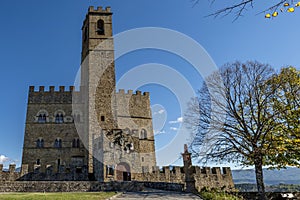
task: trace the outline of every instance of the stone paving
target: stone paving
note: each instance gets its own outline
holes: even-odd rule
[[[144,190],[146,191],[138,192],[127,192],[117,196],[115,199],[132,200],[130,199],[155,199],[174,200],[182,200],[180,199],[187,200],[191,200],[195,199],[200,200],[202,199],[198,196],[191,194],[187,193],[170,191],[157,190],[149,189]]]

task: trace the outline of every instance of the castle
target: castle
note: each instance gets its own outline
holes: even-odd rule
[[[150,97],[148,92],[132,91],[116,90],[114,55],[114,45],[112,35],[112,13],[110,8],[90,7],[82,26],[82,45],[80,85],[78,89],[71,85],[67,90],[63,85],[56,89],[53,85],[46,89],[41,85],[37,90],[34,86],[30,86],[28,100],[22,160],[21,173],[14,172],[15,166],[11,164],[9,172],[2,172],[2,165],[0,165],[0,181],[95,181],[99,182],[126,181],[159,182],[174,183],[194,185],[198,191],[203,187],[220,187],[233,188],[233,183],[230,168],[211,168],[203,168],[192,166],[191,156],[186,147],[183,155],[184,159],[184,167],[163,167],[162,172],[156,165],[154,135],[150,105]]]
[[[47,92],[42,85],[37,92],[34,87],[30,87],[29,92],[23,152],[22,166],[28,165],[28,173],[33,174],[38,171],[47,174],[62,172],[74,173],[74,177],[61,177],[62,180],[72,179],[79,174],[76,179],[85,180],[95,179],[99,181],[116,180],[131,180],[131,174],[150,171],[156,164],[153,129],[149,93],[137,91],[134,95],[131,90],[126,93],[122,90],[115,92],[115,80],[114,49],[112,35],[112,13],[109,8],[104,9],[100,8],[96,10],[90,7],[82,28],[82,47],[81,80],[80,91],[75,91],[73,86],[67,92],[62,85],[57,92],[53,86]],[[27,176],[29,180],[38,178],[38,176],[33,177]],[[122,141],[116,140],[118,137],[122,137]],[[61,178],[53,177],[54,181]]]

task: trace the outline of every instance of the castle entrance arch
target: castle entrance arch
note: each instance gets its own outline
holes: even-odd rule
[[[127,163],[123,162],[119,164],[118,163],[116,170],[117,180],[120,181],[131,181],[131,174],[130,167]]]

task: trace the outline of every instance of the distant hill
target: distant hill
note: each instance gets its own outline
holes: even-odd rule
[[[270,185],[277,185],[281,183],[284,184],[300,184],[300,169],[298,168],[288,167],[287,169],[275,170],[271,170],[265,169],[263,170],[264,176],[264,180],[265,184]],[[248,169],[246,170],[232,170],[233,179],[235,184],[248,183],[256,183],[254,169]]]

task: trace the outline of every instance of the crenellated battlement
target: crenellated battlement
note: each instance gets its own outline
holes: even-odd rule
[[[142,118],[148,119],[152,118],[150,107],[150,97],[149,92],[146,92],[142,93],[142,92],[138,90],[134,92],[132,91],[134,90],[128,90],[126,93],[124,89],[120,89],[116,94],[116,99],[118,111],[118,115],[121,116],[133,117],[138,116]]]
[[[125,94],[125,90],[123,89],[119,89],[118,93],[117,91],[116,94],[120,96],[120,95],[129,96],[144,96],[148,98],[150,96],[149,93],[150,92],[146,92],[142,93],[142,92],[138,90],[134,93],[133,94],[133,90],[128,90]]]
[[[229,190],[234,187],[231,171],[230,167],[222,167],[224,168],[216,167],[206,167],[192,166],[191,171],[193,176],[195,180],[195,185],[198,190],[204,187],[213,188],[218,188],[223,187]],[[137,180],[155,182],[161,182],[178,183],[185,184],[186,178],[186,173],[184,167],[176,166],[165,166],[160,169],[158,167],[154,167],[152,171],[140,174],[135,174],[135,179]]]
[[[16,165],[14,164],[10,164],[9,167],[8,171],[3,171],[3,164],[0,164],[0,172],[5,172],[14,173],[16,169]]]
[[[54,86],[49,86],[47,91],[46,89],[45,91],[45,86],[39,86],[37,91],[35,86],[29,86],[29,91],[30,93],[51,92],[74,92],[75,90],[75,86],[69,86],[67,90],[66,87],[67,86],[60,86],[57,88]]]
[[[16,165],[14,164],[10,164],[9,167],[8,171],[4,171],[3,168],[3,164],[0,164],[0,182],[3,181],[13,181],[17,180],[20,176],[21,173],[20,172],[16,172]]]
[[[61,165],[58,169],[59,171],[56,170],[58,166],[52,166],[47,164],[41,165],[33,165],[23,164],[22,167],[21,172],[16,172],[16,164],[11,164],[8,171],[3,171],[3,166],[4,165],[0,164],[0,182],[6,181],[27,180],[74,180],[75,177],[77,181],[78,180],[88,180],[87,175],[87,166],[80,168],[80,173],[78,173],[78,167],[72,166],[67,166]],[[213,188],[218,188],[222,187],[226,190],[230,190],[234,188],[231,171],[230,167],[222,167],[224,168],[216,167],[206,167],[192,166],[191,171],[193,172],[192,175],[195,179],[195,185],[198,191],[199,190],[204,187]],[[148,182],[173,183],[185,184],[186,178],[186,173],[184,167],[178,166],[165,166],[161,168],[157,167],[153,167],[152,171],[141,173],[136,173],[132,174],[132,178],[137,181]],[[33,166],[34,172],[28,173],[30,168],[32,168]]]
[[[0,184],[1,182],[12,181],[20,181],[43,180],[49,180],[47,181],[55,180],[57,181],[62,180],[66,181],[77,180],[85,181],[88,180],[87,166],[82,166],[84,167],[79,168],[75,166],[66,167],[62,165],[59,167],[59,171],[58,171],[54,169],[58,169],[53,166],[46,164],[48,165],[41,165],[33,164],[35,165],[22,164],[21,170],[20,172],[16,172],[16,165],[14,164],[9,165],[9,170],[7,171],[3,171],[3,166],[4,165],[0,164]],[[34,168],[34,172],[29,172],[29,168]],[[80,173],[77,171],[80,170]]]
[[[211,175],[231,175],[231,171],[230,167],[222,167],[224,168],[216,167],[207,167],[193,166],[193,174],[196,175],[201,175],[201,174],[210,176]],[[162,175],[174,174],[181,175],[179,174],[184,174],[184,167],[176,166],[165,166],[160,169],[157,167],[156,167],[151,171],[153,172],[147,172],[150,174],[155,174],[159,173]]]
[[[104,8],[101,6],[100,6],[95,9],[94,6],[90,6],[88,10],[90,14],[91,13],[111,13],[111,7],[108,7]]]
[[[45,86],[34,87],[36,86],[30,86],[29,89],[29,95],[28,102],[29,104],[36,103],[61,103],[66,104],[64,103],[71,104],[72,100],[75,94],[79,94],[79,91],[76,91],[75,86],[70,86],[68,87],[62,86],[57,87],[53,86],[49,86],[47,89]]]

